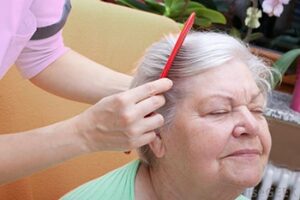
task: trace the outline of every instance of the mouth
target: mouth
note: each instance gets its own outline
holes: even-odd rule
[[[235,151],[224,157],[254,157],[259,156],[263,153],[260,150],[256,149],[242,149]]]

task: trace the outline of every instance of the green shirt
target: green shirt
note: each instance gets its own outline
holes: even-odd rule
[[[64,200],[134,200],[135,198],[134,194],[135,178],[140,163],[139,159],[131,162],[124,166],[112,171],[101,177],[86,183],[72,191],[67,194],[60,199]],[[249,200],[243,196],[239,196],[236,200]]]

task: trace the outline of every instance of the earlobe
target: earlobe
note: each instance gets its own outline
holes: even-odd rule
[[[149,142],[149,146],[156,157],[159,158],[163,157],[165,153],[165,147],[163,141],[161,137],[157,136],[150,144]]]

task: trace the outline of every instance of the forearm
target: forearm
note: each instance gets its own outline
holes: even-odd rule
[[[87,153],[99,151],[125,151],[137,148],[147,144],[154,140],[156,137],[154,130],[162,126],[164,121],[162,115],[156,114],[145,117],[165,104],[165,100],[161,94],[172,87],[172,81],[165,79],[160,79],[127,91],[106,97],[80,114],[70,119],[41,128],[29,131],[11,134],[0,135],[0,185],[33,173],[77,156]]]
[[[74,118],[66,121],[61,122],[45,127],[23,132],[1,135],[0,138],[0,185],[31,174],[82,154],[86,153],[88,150],[76,132],[77,131],[73,124]]]
[[[34,83],[34,84],[49,92],[62,97],[77,101],[93,104],[100,100],[102,98],[109,95],[123,91],[128,89],[132,78],[130,76],[114,71],[99,64],[71,50],[64,55],[39,74],[30,80]]]

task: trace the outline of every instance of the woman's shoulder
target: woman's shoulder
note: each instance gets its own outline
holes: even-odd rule
[[[134,181],[140,161],[136,160],[131,162],[100,177],[96,179],[90,181],[80,186],[67,194],[60,199],[65,200],[78,199],[83,200],[87,199],[90,200],[96,199],[107,200],[115,199],[134,200]]]

